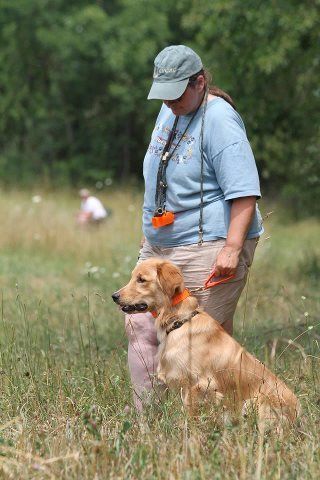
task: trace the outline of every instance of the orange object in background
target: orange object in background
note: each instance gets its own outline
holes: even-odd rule
[[[152,224],[154,228],[159,228],[173,223],[174,221],[174,213],[172,212],[165,212],[161,215],[152,217]]]

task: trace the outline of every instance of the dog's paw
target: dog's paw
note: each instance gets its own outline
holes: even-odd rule
[[[159,383],[163,383],[166,384],[166,378],[164,373],[159,371],[157,373],[157,379]]]

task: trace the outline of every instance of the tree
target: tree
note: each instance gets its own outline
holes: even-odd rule
[[[122,179],[134,174],[141,178],[142,161],[160,102],[146,102],[146,96],[151,84],[154,56],[168,44],[184,43],[198,51],[207,66],[214,74],[215,83],[232,95],[245,122],[261,174],[264,192],[279,193],[297,213],[319,212],[320,178],[320,169],[318,159],[320,90],[318,85],[320,71],[318,18],[320,7],[320,0],[286,0],[257,2],[252,0],[99,0],[3,0],[1,4],[0,97],[0,175],[7,181],[33,181],[35,176],[51,176],[53,181],[77,183],[81,181],[97,181],[111,175]]]
[[[231,0],[217,1],[201,0],[196,2],[182,20],[186,29],[192,29],[194,33],[194,44],[201,52],[206,64],[216,72],[217,82],[231,93],[244,117],[266,190],[279,193],[298,212],[319,212],[320,202],[314,202],[320,195],[320,170],[318,158],[319,146],[319,125],[320,91],[318,83],[320,71],[319,42],[319,1],[307,1],[301,2],[289,0],[257,2],[252,0]]]

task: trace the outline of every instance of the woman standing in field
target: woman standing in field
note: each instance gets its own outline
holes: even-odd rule
[[[159,99],[163,101],[144,161],[145,193],[143,211],[143,228],[144,238],[140,253],[140,261],[155,256],[170,260],[182,269],[186,287],[192,290],[203,285],[210,273],[214,272],[215,276],[234,276],[231,280],[195,294],[204,310],[213,317],[232,335],[233,329],[233,317],[238,300],[246,282],[247,273],[252,261],[257,241],[263,230],[261,219],[256,203],[260,195],[259,179],[255,162],[242,119],[235,109],[232,99],[224,92],[216,87],[209,87],[209,77],[202,64],[200,57],[191,49],[182,45],[166,47],[155,59],[154,80],[147,99]],[[128,361],[135,394],[135,403],[138,409],[142,408],[144,396],[152,389],[152,382],[156,367],[157,339],[152,316],[148,313],[126,315],[126,328],[129,340]]]

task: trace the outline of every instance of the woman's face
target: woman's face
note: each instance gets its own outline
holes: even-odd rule
[[[164,100],[163,102],[167,107],[171,109],[174,115],[178,116],[182,115],[186,115],[195,111],[203,100],[203,96],[205,84],[204,78],[201,74],[194,85],[188,85],[185,91],[179,99],[173,100]]]

